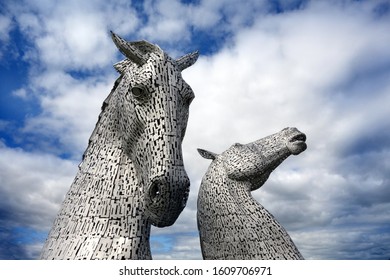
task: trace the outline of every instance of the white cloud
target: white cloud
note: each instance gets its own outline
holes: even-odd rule
[[[217,23],[221,20],[222,16],[219,10],[219,4],[221,4],[221,1],[201,1],[201,5],[197,6],[190,6],[189,9],[190,17],[191,17],[193,22],[192,22],[194,26],[200,29],[214,28]]]
[[[12,23],[11,19],[3,15],[0,15],[0,41],[3,43],[8,41],[9,39],[9,33],[11,29],[12,25]]]
[[[211,0],[206,1],[200,1],[199,5],[189,5],[190,13],[189,19],[191,23],[196,29],[205,30],[211,33],[215,31],[234,32],[240,31],[239,29],[249,25],[254,21],[256,17],[261,17],[272,9],[272,5],[266,1],[252,0],[238,3],[230,0]]]
[[[74,78],[63,72],[58,72],[53,71],[40,74],[34,82],[34,87],[41,92],[40,99],[42,110],[40,115],[27,119],[23,132],[35,135],[45,135],[54,139],[58,139],[62,146],[58,148],[71,154],[72,157],[80,159],[81,155],[87,144],[89,136],[93,129],[97,121],[101,106],[105,98],[109,93],[115,80],[114,71],[104,77],[97,75],[93,77],[82,80]]]
[[[6,220],[2,219],[3,226],[16,227],[26,226],[38,230],[48,230],[53,219],[58,210],[58,207],[61,203],[77,169],[77,163],[66,160],[62,160],[52,155],[48,155],[24,152],[22,149],[10,149],[1,144],[0,149],[0,191],[1,219],[5,213],[12,211],[12,220]]]
[[[201,31],[208,33],[212,36],[219,33],[230,33],[239,31],[239,29],[252,23],[257,16],[266,13],[270,8],[266,1],[251,0],[239,3],[230,0],[202,1],[196,4],[192,3],[187,4],[177,0],[163,0],[161,1],[149,0],[144,2],[144,10],[147,20],[140,30],[139,34],[149,40],[162,42],[166,44],[175,44],[179,41],[183,45],[189,42],[192,36],[196,37],[196,32]],[[195,29],[195,34],[191,34],[192,29]]]
[[[143,6],[148,17],[147,25],[141,28],[140,35],[153,41],[164,41],[168,40],[172,43],[177,42],[183,39],[189,39],[190,33],[188,29],[188,16],[187,18],[188,11],[185,6],[178,1],[162,0],[164,1],[145,1]]]
[[[36,44],[41,54],[40,58],[42,63],[48,67],[61,67],[67,69],[78,69],[83,68],[92,69],[98,66],[105,66],[111,60],[114,50],[106,39],[107,35],[107,31],[101,17],[97,15],[91,14],[77,13],[73,12],[71,18],[65,14],[59,15],[60,19],[56,18],[52,18],[47,21],[46,37],[45,35],[37,39]]]
[[[109,36],[108,31],[111,29],[119,33],[128,33],[134,30],[138,24],[138,19],[135,12],[131,7],[127,1],[117,1],[108,3],[104,1],[61,1],[55,4],[51,3],[43,4],[43,1],[31,1],[25,5],[19,5],[15,4],[10,7],[13,12],[22,32],[28,37],[32,39],[37,49],[37,53],[33,57],[38,59],[38,63],[48,68],[71,70],[77,69],[80,70],[100,68],[111,63],[116,52],[115,48],[107,38]]]
[[[12,95],[25,100],[28,98],[28,94],[26,90],[27,89],[22,88],[15,90],[12,94]]]

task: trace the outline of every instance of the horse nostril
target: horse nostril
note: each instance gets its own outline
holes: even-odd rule
[[[163,177],[154,178],[150,184],[146,192],[146,196],[152,207],[184,207],[187,202],[189,193],[190,181],[187,176],[183,176],[178,180],[173,180],[169,178]]]
[[[161,194],[162,187],[159,182],[154,182],[150,188],[149,194],[152,201],[155,202],[160,198]]]

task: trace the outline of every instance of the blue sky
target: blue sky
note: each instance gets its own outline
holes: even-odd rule
[[[163,0],[131,1],[126,0],[62,1],[39,0],[21,1],[2,0],[0,6],[0,259],[33,259],[37,257],[53,220],[77,170],[77,166],[96,122],[102,102],[109,92],[117,75],[112,65],[123,58],[109,37],[109,29],[129,40],[145,39],[159,45],[174,58],[198,49],[201,55],[196,64],[182,73],[184,77],[194,90],[196,97],[192,104],[183,150],[186,169],[191,180],[191,191],[187,207],[173,227],[152,230],[152,252],[155,259],[201,259],[196,224],[196,198],[201,179],[210,162],[198,156],[195,148],[203,148],[219,154],[235,142],[248,143],[290,126],[296,127],[307,135],[308,149],[301,155],[287,159],[271,176],[265,185],[253,194],[286,228],[306,259],[390,259],[390,47],[390,1],[266,1],[201,0],[197,1]]]

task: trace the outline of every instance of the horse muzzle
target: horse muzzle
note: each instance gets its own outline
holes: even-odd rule
[[[145,214],[154,226],[161,227],[171,226],[175,222],[186,205],[189,193],[190,181],[184,170],[182,170],[174,176],[169,176],[169,174],[152,178],[148,186],[145,190]]]

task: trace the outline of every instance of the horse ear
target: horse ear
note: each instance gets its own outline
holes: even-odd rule
[[[208,159],[214,160],[216,158],[217,154],[211,152],[206,150],[200,149],[198,148],[197,150],[202,157]]]
[[[139,65],[143,65],[147,61],[147,57],[144,52],[140,49],[138,45],[143,44],[147,41],[135,42],[128,42],[123,39],[111,31],[111,36],[113,41],[117,47],[121,52],[123,54],[129,59],[133,62]],[[147,44],[151,45],[150,43]]]
[[[182,71],[187,68],[193,65],[197,60],[199,56],[199,53],[200,52],[196,51],[189,54],[183,56],[176,60],[177,63],[180,71]]]

